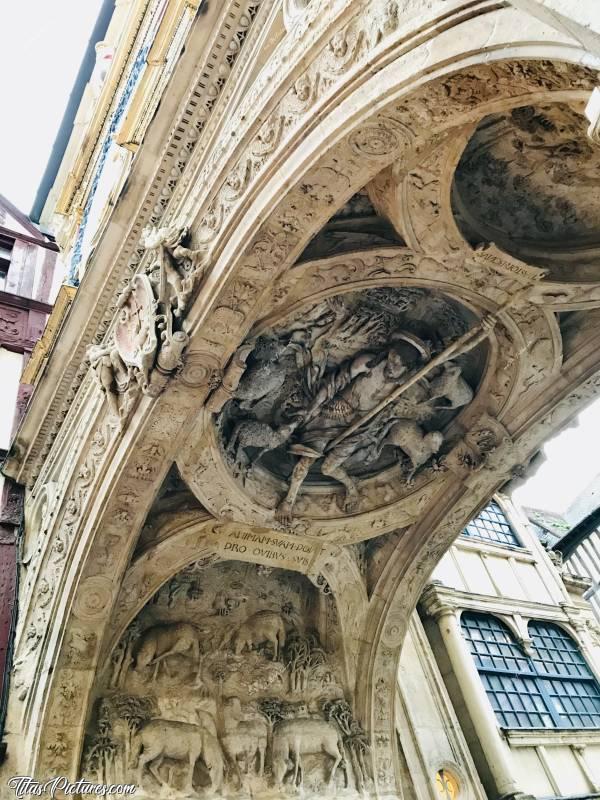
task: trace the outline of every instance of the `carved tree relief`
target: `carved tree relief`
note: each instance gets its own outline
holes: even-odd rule
[[[345,796],[357,796],[372,786],[368,736],[352,711],[352,695],[345,676],[342,639],[334,600],[325,583],[318,588],[301,574],[239,562],[222,562],[211,566],[196,562],[169,579],[130,624],[111,653],[96,691],[96,699],[82,766],[86,774],[95,773],[100,780],[138,783],[140,796],[155,797],[158,792],[173,792],[181,796],[195,796],[202,791],[237,797],[287,795],[319,796],[324,787],[344,789]]]

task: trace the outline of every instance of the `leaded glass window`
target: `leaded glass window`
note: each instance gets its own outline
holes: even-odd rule
[[[507,728],[547,728],[600,727],[600,689],[574,641],[556,625],[543,622],[530,622],[533,657],[529,657],[517,643],[507,626],[494,616],[473,612],[463,612],[461,626],[493,709],[500,724]]]
[[[551,623],[537,621],[529,623],[529,633],[532,640],[534,656],[533,661],[541,683],[552,704],[554,713],[560,720],[560,727],[600,727],[600,687],[572,638],[558,626]]]
[[[492,542],[498,544],[514,546],[521,546],[517,538],[501,508],[497,503],[491,502],[465,528],[462,532],[463,535],[470,537]]]

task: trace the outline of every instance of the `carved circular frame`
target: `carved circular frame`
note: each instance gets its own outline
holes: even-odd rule
[[[474,264],[477,257],[467,250],[445,263],[407,249],[392,247],[351,253],[294,266],[275,286],[265,312],[252,329],[251,336],[257,336],[294,314],[332,295],[383,286],[435,289],[480,317],[486,312],[496,311],[520,285],[511,273]],[[296,505],[298,514],[292,526],[296,533],[323,537],[340,544],[351,543],[412,524],[420,515],[444,481],[444,474],[428,472],[418,475],[414,487],[406,487],[397,468],[390,468],[359,483],[360,506],[351,516],[343,514],[330,487],[300,494]],[[544,354],[537,353],[538,362],[543,359],[543,369],[552,372],[561,366],[561,340],[555,317],[532,305],[527,311],[504,312],[502,320],[503,336],[490,336],[489,357],[475,398],[451,423],[449,433],[465,430],[483,413],[492,413],[501,420],[513,401],[532,380],[526,358],[517,358],[540,340],[547,344]],[[203,411],[177,461],[181,475],[206,509],[219,519],[274,526],[273,512],[286,486],[262,469],[246,480],[251,489],[247,492],[229,471],[210,413]],[[498,375],[499,366],[509,363],[516,365],[509,375]],[[474,285],[468,269],[477,270],[481,284]],[[261,502],[254,499],[262,493]]]

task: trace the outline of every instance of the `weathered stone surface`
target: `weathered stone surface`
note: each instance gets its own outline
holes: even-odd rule
[[[19,433],[7,470],[27,485],[29,558],[24,574],[8,723],[10,768],[22,774],[61,770],[72,778],[84,771],[104,780],[136,780],[148,796],[193,796],[202,790],[233,797],[294,795],[301,783],[307,796],[402,797],[404,778],[396,738],[397,667],[411,614],[434,566],[475,511],[600,389],[600,330],[591,317],[600,306],[598,265],[564,236],[596,234],[588,163],[563,152],[558,119],[576,119],[596,80],[597,62],[564,33],[550,44],[546,27],[514,9],[447,0],[289,2],[277,13],[276,3],[243,3],[248,17],[235,59],[221,47],[221,76],[210,103],[198,100],[206,69],[200,54],[187,47],[134,164],[153,171],[147,195],[123,194],[86,268],[86,290],[78,293]],[[553,209],[570,217],[557,231],[562,260],[531,258],[528,222],[513,204],[518,194],[500,193],[477,158],[515,157],[512,185],[539,157],[537,147],[553,149],[552,169],[535,169],[533,216],[546,214],[542,193],[553,194]],[[460,222],[453,185],[476,220],[501,231],[511,246]],[[163,160],[152,136],[170,130]],[[482,143],[492,119],[501,139]],[[213,19],[215,41],[230,29]],[[571,219],[570,208],[582,209],[579,229]],[[248,26],[260,18],[265,37]],[[472,164],[468,186],[460,172]],[[241,22],[239,2],[230,11]]]

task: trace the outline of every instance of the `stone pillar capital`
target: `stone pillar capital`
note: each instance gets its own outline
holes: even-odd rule
[[[420,603],[426,615],[437,621],[446,616],[456,616],[459,609],[455,601],[444,593],[442,585],[436,582],[428,584],[421,597]]]

